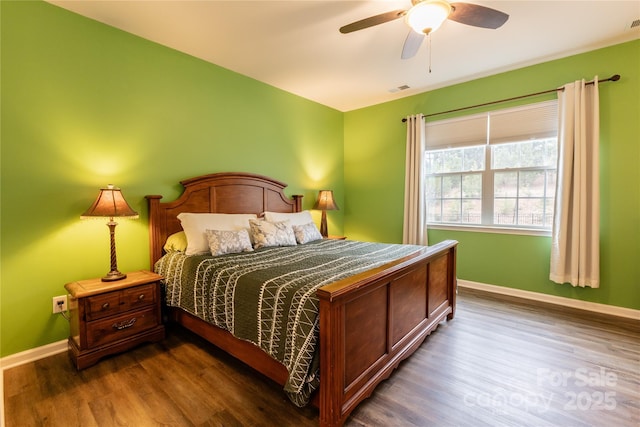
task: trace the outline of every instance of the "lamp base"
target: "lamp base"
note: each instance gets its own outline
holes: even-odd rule
[[[327,238],[328,236],[328,228],[327,221],[326,210],[322,210],[320,232],[322,237]]]
[[[117,264],[116,250],[115,239],[115,228],[117,224],[112,217],[107,224],[109,228],[110,232],[110,272],[100,280],[104,282],[116,281],[121,280],[127,277],[126,274],[121,273],[118,269]]]
[[[107,275],[101,278],[101,281],[106,282],[121,280],[127,277],[127,275],[120,272],[116,270],[112,271],[110,271]]]

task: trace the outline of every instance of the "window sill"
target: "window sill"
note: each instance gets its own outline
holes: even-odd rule
[[[508,227],[496,227],[480,226],[464,225],[442,224],[427,224],[427,229],[459,231],[470,232],[476,232],[498,234],[509,234],[533,236],[550,237],[551,235],[551,230],[539,230]]]

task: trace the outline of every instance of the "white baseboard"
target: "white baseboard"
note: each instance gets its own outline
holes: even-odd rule
[[[579,309],[610,315],[615,316],[628,318],[636,320],[640,320],[640,310],[633,309],[585,301],[535,292],[500,286],[458,279],[458,286],[465,288],[473,289],[531,300],[559,305]]]
[[[0,360],[0,367],[2,371],[10,368],[34,361],[67,351],[67,344],[68,340],[66,339],[52,343],[39,347],[35,348],[11,355],[5,357]]]

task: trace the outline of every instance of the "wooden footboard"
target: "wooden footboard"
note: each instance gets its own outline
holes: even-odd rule
[[[456,281],[455,270],[457,241],[446,241],[424,249],[419,255],[401,260],[397,263],[323,287],[317,292],[320,299],[320,346],[321,356],[320,379],[320,426],[340,426],[358,403],[370,395],[378,383],[388,377],[401,361],[411,355],[444,318],[452,319],[455,313]]]

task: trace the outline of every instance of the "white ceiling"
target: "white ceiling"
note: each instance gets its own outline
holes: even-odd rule
[[[631,28],[632,21],[640,19],[640,0],[552,1],[535,0],[469,1],[503,11],[511,16],[506,24],[497,30],[483,29],[447,21],[431,37],[431,55],[426,41],[416,55],[407,61],[399,58],[408,29],[403,18],[349,34],[340,34],[339,27],[357,20],[396,9],[409,9],[411,1],[383,0],[355,1],[320,0],[284,1],[256,0],[252,1],[184,0],[86,0],[80,1],[48,0],[51,3],[93,19],[194,56],[341,111],[347,111],[517,68],[640,38],[640,25]],[[409,85],[409,89],[396,91],[402,85]]]

